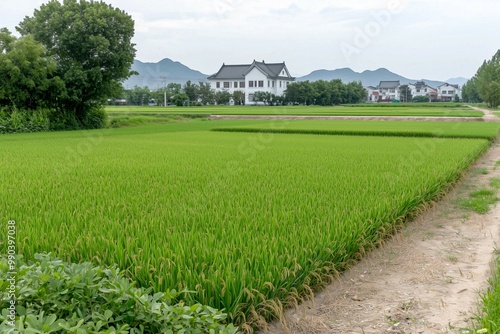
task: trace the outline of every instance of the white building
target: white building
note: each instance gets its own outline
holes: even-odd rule
[[[456,84],[451,84],[445,83],[437,87],[438,100],[443,101],[454,101],[456,94],[460,100],[462,96],[461,94],[461,90],[460,86]]]
[[[283,94],[289,83],[295,80],[290,74],[284,62],[282,63],[273,63],[257,62],[254,60],[251,64],[241,65],[222,65],[218,72],[212,75],[207,78],[212,88],[216,91],[228,91],[230,94],[237,90],[245,92],[245,104],[250,104],[254,101],[253,97],[255,92],[259,91],[268,92],[280,96]]]
[[[410,89],[412,97],[424,96],[428,98],[430,100],[428,101],[433,101],[437,100],[437,94],[438,96],[437,89],[436,89],[429,86],[423,81],[418,81],[415,83],[409,83],[408,85]]]
[[[377,87],[371,86],[366,86],[365,89],[367,93],[367,102],[371,103],[375,103],[378,102],[379,98],[379,91]]]
[[[397,81],[380,81],[379,86],[378,84],[379,97],[378,102],[391,102],[395,100],[399,100],[399,92],[400,82],[399,80]]]

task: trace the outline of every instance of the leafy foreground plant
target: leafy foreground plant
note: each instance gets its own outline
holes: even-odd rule
[[[476,316],[476,322],[474,330],[481,328],[474,333],[494,333],[492,334],[500,333],[500,257],[497,257],[495,265],[493,277],[489,281],[489,287],[482,297],[482,304],[480,307],[479,312]]]
[[[187,306],[182,303],[172,304],[170,303],[186,291],[178,292],[174,290],[164,293],[149,294],[152,289],[136,288],[116,266],[108,268],[93,265],[87,262],[78,264],[69,264],[47,254],[35,254],[36,262],[22,263],[22,256],[18,261],[17,275],[15,279],[15,291],[16,319],[13,327],[11,322],[9,308],[13,299],[9,280],[9,266],[6,257],[0,258],[0,294],[2,298],[0,306],[2,310],[0,329],[0,333],[157,333],[217,333],[232,334],[238,332],[234,326],[221,324],[226,318],[226,314],[212,308],[198,304]]]

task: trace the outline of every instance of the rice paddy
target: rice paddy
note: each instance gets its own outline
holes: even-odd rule
[[[88,131],[24,134],[3,136],[0,141],[1,161],[0,220],[7,221],[13,219],[18,223],[18,252],[29,258],[39,251],[51,252],[63,259],[75,262],[84,261],[107,264],[115,263],[142,286],[152,286],[155,291],[185,288],[197,292],[188,297],[188,302],[196,301],[226,311],[231,321],[245,330],[265,326],[265,321],[279,317],[284,307],[295,304],[334,279],[336,275],[423,209],[428,202],[441,196],[488,147],[498,130],[483,123],[439,124],[442,133],[459,133],[473,138],[402,137],[259,133],[217,132],[208,130],[219,127],[263,127],[264,121],[232,121],[212,122],[197,120],[183,123],[147,124],[138,127]],[[285,122],[284,127],[300,129],[328,129],[337,126],[360,130],[374,128],[429,133],[436,124],[427,122],[303,123]],[[0,248],[7,247],[2,240]]]
[[[190,107],[178,107],[172,106],[166,107],[144,106],[109,106],[105,109],[112,116],[127,114],[146,115],[162,114],[197,115],[209,115],[213,114],[222,115],[301,115],[334,116],[419,116],[442,117],[482,117],[483,113],[458,104],[436,103],[420,106],[419,105],[391,104],[382,106],[380,105],[366,104],[368,105],[322,107],[318,106],[212,106]]]

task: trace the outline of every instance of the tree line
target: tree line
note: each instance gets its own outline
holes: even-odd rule
[[[290,83],[282,96],[263,91],[256,91],[253,95],[253,102],[261,102],[267,105],[300,104],[309,105],[336,105],[346,103],[358,103],[366,100],[366,91],[360,82],[352,82],[345,84],[339,79],[329,81],[321,80],[312,82],[308,81]],[[121,99],[125,99],[129,105],[165,105],[165,103],[180,106],[198,104],[227,104],[232,99],[236,105],[243,105],[245,102],[245,92],[238,90],[231,93],[227,91],[216,91],[211,88],[209,83],[200,82],[199,84],[188,82],[183,85],[176,83],[170,83],[165,87],[152,90],[147,87],[140,87],[136,86],[131,89],[126,89],[120,97]]]
[[[103,2],[88,0],[66,0],[62,2],[51,0],[35,11],[32,17],[27,17],[15,28],[21,36],[17,38],[6,28],[0,29],[0,132],[30,131],[33,123],[41,124],[51,129],[100,128],[105,122],[106,116],[103,106],[109,96],[116,95],[121,88],[121,82],[131,75],[130,69],[134,59],[136,50],[131,40],[134,34],[134,22],[128,14]]]
[[[471,79],[466,82],[462,88],[462,97],[465,102],[475,103],[480,102],[486,102],[489,108],[497,108],[500,104],[500,50],[498,50],[491,59],[485,60]]]
[[[323,105],[321,106],[357,103],[367,100],[367,93],[360,82],[351,82],[344,84],[340,78],[328,81],[324,80],[295,82],[288,85],[284,95],[284,101],[287,103],[310,105]]]
[[[232,93],[225,91],[216,91],[212,89],[209,83],[199,82],[198,84],[188,81],[183,85],[176,83],[170,83],[164,87],[152,90],[147,87],[143,87],[135,86],[130,89],[125,89],[116,99],[125,99],[128,105],[158,105],[156,106],[169,105],[183,106],[190,105],[223,104],[228,104],[232,98],[236,104],[244,104],[245,96],[244,92],[238,90]],[[109,103],[113,104],[115,99],[111,99]]]

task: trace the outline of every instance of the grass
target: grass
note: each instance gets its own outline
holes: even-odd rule
[[[196,293],[187,297],[189,302],[198,302],[227,311],[230,320],[246,329],[265,326],[265,320],[280,317],[283,307],[293,305],[334,279],[338,273],[419,211],[426,202],[441,195],[490,144],[484,139],[454,139],[333,136],[229,133],[207,131],[220,123],[197,120],[183,123],[147,124],[135,127],[102,130],[11,135],[1,138],[0,206],[9,210],[0,212],[0,220],[14,219],[18,224],[18,251],[28,258],[37,252],[50,251],[67,261],[78,262],[84,260],[105,264],[116,263],[142,286],[151,286],[157,291],[191,289]],[[243,124],[229,120],[226,124]]]
[[[378,106],[366,105],[355,107],[345,107],[341,106],[333,107],[309,106],[213,106],[191,107],[177,107],[173,106],[165,107],[135,106],[109,106],[105,108],[111,117],[126,114],[135,114],[139,115],[150,114],[176,114],[183,115],[187,114],[220,115],[306,115],[329,116],[420,116],[441,117],[445,116],[462,117],[483,117],[483,112],[472,110],[467,107],[459,106],[435,108],[423,107],[416,105],[410,106],[406,105],[388,108],[382,108]]]
[[[473,333],[487,333],[496,334],[500,333],[500,257],[497,257],[492,269],[493,274],[489,281],[489,288],[482,296],[482,304],[476,317],[475,329],[470,332]]]
[[[470,210],[474,211],[480,214],[484,214],[490,211],[490,205],[494,204],[500,200],[496,195],[496,190],[484,188],[471,192],[468,197],[460,200],[461,207]],[[495,187],[497,182],[498,181],[494,181]]]

